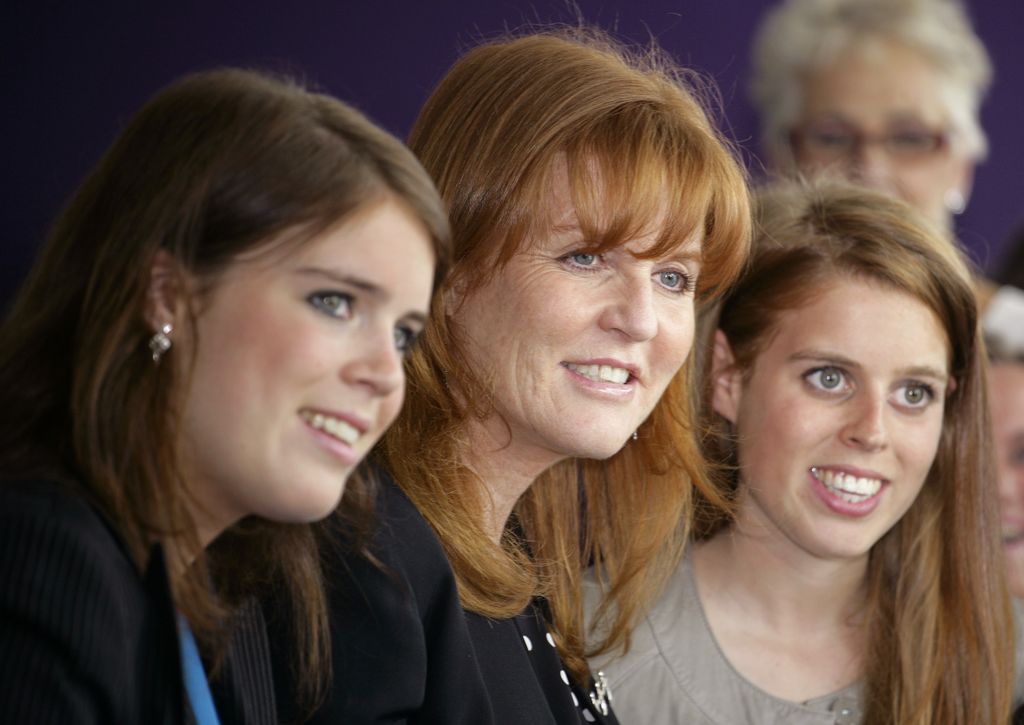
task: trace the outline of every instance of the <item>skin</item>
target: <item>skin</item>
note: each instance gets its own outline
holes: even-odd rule
[[[1013,596],[1024,599],[1024,362],[1001,362],[991,365],[988,378],[993,432],[996,452],[1001,510],[1001,519],[1009,587]]]
[[[830,63],[806,78],[803,105],[796,127],[803,127],[813,123],[843,123],[870,137],[890,131],[908,128],[947,129],[950,122],[942,96],[943,81],[937,69],[917,51],[900,44],[883,40],[868,40],[841,53]],[[953,188],[969,199],[974,164],[954,135],[948,147],[924,158],[907,160],[891,157],[879,143],[865,143],[849,157],[836,161],[798,152],[795,159],[799,170],[812,176],[831,173],[903,199],[945,229],[952,230],[952,217],[946,203],[946,193]]]
[[[365,209],[305,244],[236,261],[216,280],[213,290],[200,301],[194,369],[183,407],[183,446],[195,497],[194,513],[204,545],[243,516],[253,515],[282,522],[307,522],[324,517],[339,503],[347,477],[396,416],[404,396],[403,350],[422,328],[432,290],[434,257],[425,228],[402,206],[389,199]],[[343,419],[358,431],[358,439],[348,443],[313,426],[312,416],[317,413]],[[163,289],[151,323],[160,325],[174,309],[176,331],[186,322],[181,300],[171,300]]]
[[[934,459],[941,431],[945,394],[949,386],[947,336],[935,315],[915,298],[872,282],[837,277],[807,306],[779,314],[778,330],[746,374],[736,369],[725,337],[720,332],[715,351],[713,404],[716,410],[735,425],[739,441],[740,493],[735,524],[695,550],[695,564],[699,589],[713,633],[729,660],[747,679],[773,695],[796,702],[831,693],[859,678],[862,640],[859,617],[869,552],[874,544],[896,524],[917,497]],[[817,481],[810,469],[850,472],[884,481],[879,492],[853,509]]]
[[[694,286],[699,270],[700,243],[696,238],[664,259],[643,259],[633,256],[653,244],[657,229],[601,255],[587,255],[570,198],[568,178],[563,167],[554,176],[555,229],[517,254],[490,282],[453,303],[452,319],[477,370],[494,383],[496,413],[486,420],[470,424],[469,462],[488,488],[491,506],[485,514],[488,532],[497,542],[513,505],[538,475],[553,464],[568,457],[607,458],[617,452],[649,414],[691,350],[694,330]],[[626,384],[593,381],[566,366],[570,364],[600,363],[630,370]]]

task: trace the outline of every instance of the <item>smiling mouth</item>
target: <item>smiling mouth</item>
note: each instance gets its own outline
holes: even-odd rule
[[[608,365],[596,365],[578,364],[565,362],[563,365],[574,372],[594,381],[608,382],[618,384],[625,384],[630,381],[631,374],[627,369]]]
[[[833,471],[812,466],[810,470],[812,476],[826,487],[830,492],[849,503],[861,503],[877,495],[881,488],[883,483],[880,479],[865,477],[859,477],[837,471]]]
[[[362,434],[358,429],[346,421],[322,413],[306,410],[302,410],[299,415],[312,427],[348,445],[353,445],[358,441]]]

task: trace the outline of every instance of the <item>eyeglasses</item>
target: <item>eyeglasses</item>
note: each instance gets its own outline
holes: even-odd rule
[[[904,127],[891,129],[879,134],[867,134],[852,126],[842,123],[813,123],[790,131],[790,143],[795,152],[828,160],[837,160],[851,157],[870,144],[877,144],[893,159],[911,161],[923,159],[945,150],[949,143],[949,131],[936,130],[925,127]]]

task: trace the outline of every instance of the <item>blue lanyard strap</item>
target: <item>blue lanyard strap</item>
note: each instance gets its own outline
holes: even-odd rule
[[[178,614],[178,631],[185,688],[196,720],[197,725],[220,725],[204,668],[201,661],[195,639],[186,620],[182,615]]]

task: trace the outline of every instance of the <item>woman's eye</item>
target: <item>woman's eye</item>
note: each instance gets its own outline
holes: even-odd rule
[[[410,328],[405,326],[397,326],[394,330],[394,339],[396,350],[405,355],[411,352],[418,338],[418,333]]]
[[[925,406],[933,400],[935,396],[932,386],[922,383],[908,383],[901,386],[898,396],[900,404],[906,407],[915,408],[920,408]]]
[[[845,382],[845,374],[839,368],[833,367],[822,367],[810,371],[803,377],[815,388],[823,391],[832,392],[846,387]]]
[[[332,317],[346,320],[351,319],[353,312],[354,300],[352,296],[344,293],[336,292],[315,292],[306,299],[316,309]]]
[[[691,286],[689,276],[682,272],[677,270],[666,270],[657,273],[658,282],[664,287],[672,291],[685,292],[689,290]]]
[[[593,253],[581,252],[574,252],[566,256],[567,259],[577,266],[587,268],[594,267],[599,260],[599,255]]]

